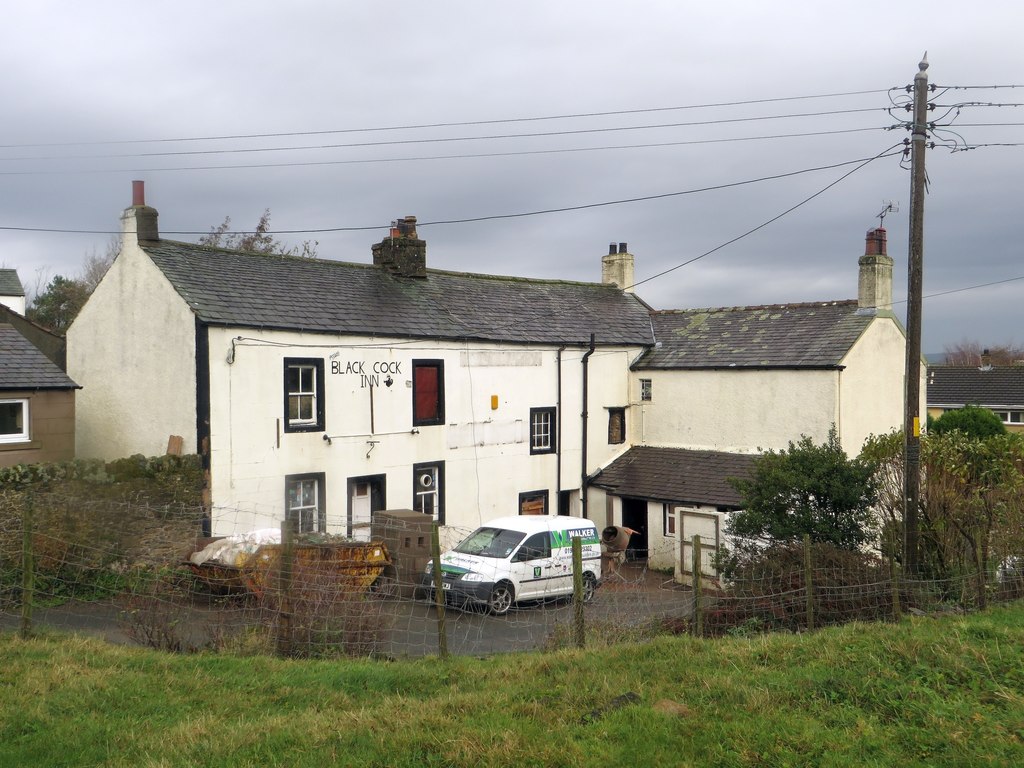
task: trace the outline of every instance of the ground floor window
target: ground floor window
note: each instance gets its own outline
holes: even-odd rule
[[[1020,425],[1024,424],[1024,410],[995,410],[994,412],[1001,420],[1004,424],[1011,425]]]
[[[431,515],[440,525],[444,525],[444,462],[417,463],[413,467],[413,510]]]
[[[665,503],[663,506],[663,514],[664,536],[669,537],[676,537],[676,516],[674,508],[669,504]]]
[[[27,399],[5,399],[0,401],[0,443],[19,442],[29,441],[29,405]]]
[[[548,490],[534,491],[519,494],[519,515],[548,515]]]
[[[297,522],[298,532],[303,533],[326,532],[325,495],[325,477],[323,473],[300,474],[286,476],[286,520]]]

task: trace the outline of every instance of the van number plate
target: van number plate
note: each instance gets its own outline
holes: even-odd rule
[[[451,583],[447,582],[443,582],[443,590],[450,590],[451,588]]]

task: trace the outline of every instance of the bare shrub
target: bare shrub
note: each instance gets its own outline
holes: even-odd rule
[[[271,588],[266,590],[260,599],[264,615],[272,616],[278,640],[279,653],[296,657],[311,658],[341,656],[371,656],[377,653],[390,628],[391,618],[385,611],[386,602],[379,596],[329,564],[296,562],[292,572],[290,589],[282,592],[279,573],[272,573]]]
[[[797,630],[806,627],[806,610],[805,551],[802,544],[792,543],[733,553],[728,564],[729,581],[723,594],[704,613],[704,632],[713,636],[730,633],[781,630]],[[839,624],[856,620],[869,621],[886,620],[893,616],[892,589],[887,564],[875,554],[838,548],[828,544],[818,543],[811,546],[813,607],[816,626]]]

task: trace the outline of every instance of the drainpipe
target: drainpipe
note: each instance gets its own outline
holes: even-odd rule
[[[589,519],[587,513],[588,506],[587,495],[589,480],[587,468],[588,422],[588,360],[595,350],[595,336],[592,332],[590,339],[589,348],[582,358],[582,432],[581,487],[581,509],[582,517]]]
[[[556,376],[556,415],[557,419],[556,428],[556,444],[555,448],[556,458],[556,496],[555,503],[557,515],[559,508],[561,492],[562,434],[562,354],[566,347],[563,345],[558,348],[556,358],[557,371]]]

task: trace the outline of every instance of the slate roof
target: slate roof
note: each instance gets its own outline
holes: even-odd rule
[[[425,338],[449,338],[526,343],[588,343],[592,332],[598,344],[653,344],[648,307],[637,298],[610,285],[500,277],[428,269],[426,278],[402,278],[372,265],[328,260],[246,253],[170,241],[142,245],[143,249],[201,320],[218,325],[364,335],[388,335]]]
[[[25,291],[15,269],[4,268],[0,268],[0,295],[7,296],[25,296]]]
[[[989,407],[1024,408],[1024,366],[1008,366],[992,367],[986,370],[975,367],[959,366],[933,366],[928,368],[927,395],[927,405],[938,407],[960,407],[970,404]]]
[[[857,300],[742,307],[660,311],[651,312],[658,346],[647,351],[633,369],[799,368],[831,368],[839,366],[843,358],[874,318],[871,312],[858,312]]]
[[[0,390],[53,389],[64,389],[79,388],[76,383],[14,328],[10,325],[0,323]]]
[[[748,477],[757,456],[722,452],[660,447],[637,446],[631,448],[601,471],[593,484],[617,495],[680,503],[701,504],[738,508],[741,501],[740,495],[726,480],[731,477]]]

